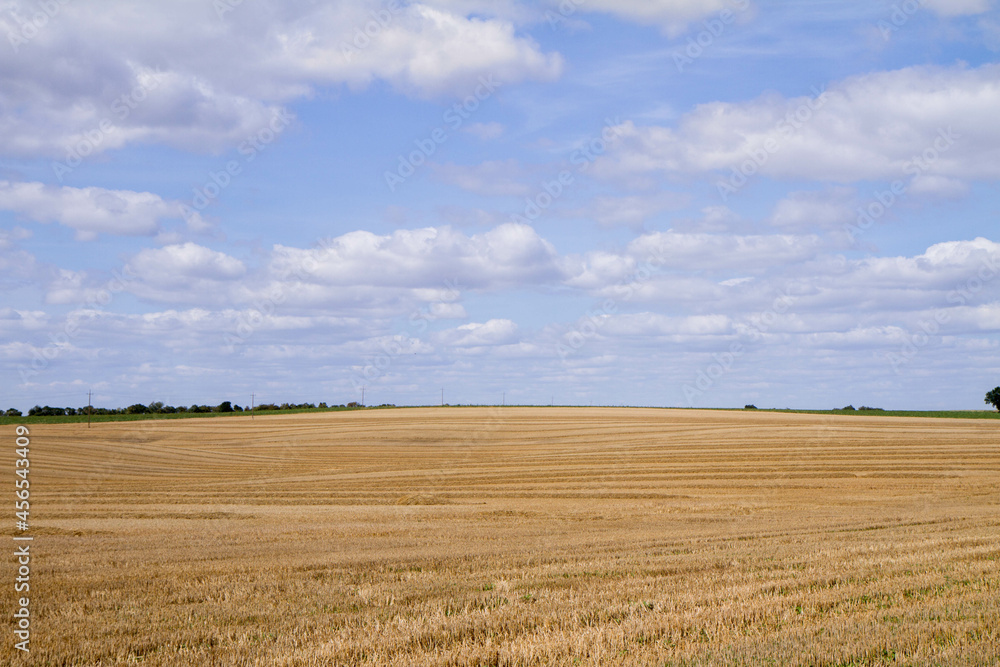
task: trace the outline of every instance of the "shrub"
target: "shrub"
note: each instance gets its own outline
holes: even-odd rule
[[[21,417],[22,413],[20,410],[13,408],[7,410],[4,414],[8,417]]]
[[[758,409],[755,405],[751,404],[747,404],[749,405],[745,405],[744,409],[747,410],[756,410]]]

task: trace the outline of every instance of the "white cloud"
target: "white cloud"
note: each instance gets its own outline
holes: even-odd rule
[[[483,323],[469,323],[441,333],[436,336],[437,341],[442,344],[457,348],[479,348],[513,344],[517,342],[518,326],[513,321],[505,319],[493,319]]]
[[[20,310],[9,308],[0,308],[0,329],[9,332],[16,329],[25,330],[36,330],[41,329],[48,324],[50,320],[49,315],[42,311],[36,311]]]
[[[555,249],[529,226],[507,223],[482,234],[468,236],[447,227],[397,231],[389,235],[378,235],[364,231],[352,232],[331,240],[323,248],[307,249],[275,246],[269,271],[276,279],[285,280],[298,275],[309,283],[324,287],[357,286],[388,287],[407,289],[426,288],[443,292],[448,280],[467,288],[486,289],[507,285],[521,285],[544,281],[557,281],[563,276]]]
[[[819,191],[803,191],[793,192],[777,203],[770,219],[771,224],[782,228],[794,230],[809,230],[836,229],[855,220],[856,194],[853,189],[842,187]]]
[[[75,230],[78,240],[95,240],[100,233],[135,236],[151,236],[159,232],[161,220],[182,217],[181,202],[169,202],[152,193],[105,189],[96,187],[80,188],[47,186],[41,183],[15,183],[0,180],[0,210],[9,210],[35,222],[44,223],[58,223]]]
[[[253,270],[228,255],[190,244],[145,251],[134,259],[138,276],[131,290],[142,297],[180,303],[176,308],[134,315],[79,308],[67,317],[79,333],[59,355],[60,377],[74,378],[97,356],[131,382],[160,380],[174,367],[211,368],[221,355],[237,353],[225,340],[250,322],[237,354],[298,382],[336,379],[341,387],[350,387],[348,375],[362,379],[374,391],[418,391],[431,369],[444,387],[457,377],[501,378],[525,371],[510,360],[530,361],[540,383],[595,382],[611,387],[619,376],[647,389],[660,387],[665,373],[678,388],[739,342],[746,350],[725,382],[737,382],[742,372],[776,382],[801,372],[803,358],[815,375],[864,372],[864,377],[894,376],[888,358],[943,311],[948,317],[911,365],[939,364],[958,373],[955,359],[968,359],[962,373],[974,367],[971,355],[995,356],[1000,319],[1000,243],[984,238],[935,244],[919,255],[874,257],[853,260],[817,255],[810,237],[728,237],[720,235],[647,234],[620,251],[560,257],[529,229],[512,226],[471,237],[445,230],[415,230],[400,234],[338,237],[329,250],[301,250],[317,262],[301,282],[286,275],[287,298],[263,313],[254,300],[256,287],[279,278],[278,247],[272,262]],[[458,296],[434,283],[463,262],[485,272],[476,289],[538,285],[568,287],[600,299],[575,321],[557,316],[540,330],[526,329],[511,318],[496,317],[436,331],[412,327],[408,315],[426,312],[432,321],[467,316]],[[0,309],[0,328],[19,340],[0,347],[0,356],[15,364],[48,345],[49,333],[65,330],[65,322],[44,312]],[[534,274],[513,283],[512,275],[539,243],[550,266],[564,267],[562,272]],[[635,274],[651,250],[666,247],[679,260],[643,276]],[[166,351],[175,362],[160,368],[146,366],[155,349]],[[377,359],[388,358],[389,364],[370,378],[360,374]],[[69,271],[62,276],[67,285],[87,286],[86,277]],[[300,298],[300,290],[317,289],[320,299]],[[221,306],[204,299],[205,292],[222,295]],[[396,275],[380,276],[388,266],[401,266]],[[753,276],[739,275],[740,265],[753,268]],[[231,391],[210,379],[204,387]],[[194,395],[173,403],[205,402]],[[458,281],[463,298],[474,290]],[[199,297],[209,306],[191,306]],[[667,395],[656,403],[679,401]],[[141,349],[129,343],[141,339]]]
[[[243,262],[228,255],[189,242],[156,249],[147,249],[138,253],[128,264],[136,277],[124,285],[128,291],[147,300],[170,303],[185,303],[200,302],[227,303],[239,289],[236,283],[246,275],[247,270]]]
[[[344,317],[384,318],[425,314],[427,320],[460,319],[467,316],[460,300],[465,292],[560,284],[567,272],[554,247],[528,226],[506,223],[486,232],[469,236],[447,227],[397,231],[383,236],[364,231],[351,232],[308,249],[275,245],[260,266],[249,267],[237,258],[188,242],[139,252],[128,262],[134,276],[122,288],[149,302],[217,307],[249,307],[292,314],[313,316],[316,312]],[[50,286],[49,302],[79,303],[103,287],[95,282],[96,277],[66,272]]]
[[[995,110],[1000,107],[1000,65],[989,64],[976,68],[916,67],[853,77],[830,86],[826,93],[812,97],[790,99],[771,94],[745,103],[716,102],[701,105],[680,118],[675,127],[637,126],[630,121],[617,128],[622,137],[607,157],[599,160],[594,171],[607,177],[656,172],[677,175],[712,172],[728,174],[749,164],[748,170],[778,179],[808,179],[849,183],[865,180],[899,179],[906,181],[918,175],[966,179],[1000,178],[1000,126],[995,121]]]
[[[222,151],[266,126],[284,104],[310,95],[319,87],[337,84],[359,89],[379,80],[413,96],[470,95],[482,77],[493,77],[502,86],[529,79],[551,80],[561,75],[561,56],[543,53],[535,42],[517,34],[513,24],[502,18],[478,18],[414,2],[393,13],[374,2],[287,3],[274,1],[242,4],[219,16],[214,3],[191,0],[135,5],[119,0],[77,0],[64,6],[39,35],[12,57],[0,58],[0,135],[7,137],[1,150],[7,154],[64,158],[73,147],[83,145],[88,154],[139,142],[155,142],[192,150]],[[20,27],[11,16],[0,16],[0,34],[19,33]],[[373,20],[370,11],[385,12],[388,19],[364,33]]]
[[[247,272],[242,262],[225,254],[189,242],[182,245],[173,245],[158,249],[147,249],[137,254],[131,263],[136,273],[143,279],[156,278],[174,281],[182,281],[188,278],[215,280],[234,280],[240,278]]]
[[[0,229],[0,251],[7,250],[14,248],[17,241],[19,241],[31,238],[32,234],[30,231],[20,227],[16,227],[10,230]]]
[[[801,262],[815,257],[824,247],[823,241],[816,235],[735,235],[692,233],[688,234],[670,231],[652,233],[641,236],[630,243],[627,250],[630,255],[642,261],[658,261],[669,269],[748,271],[759,270],[776,265],[784,265]]]
[[[19,227],[9,230],[0,230],[0,285],[11,292],[15,288],[31,284],[32,280],[38,277],[39,269],[34,255],[18,247],[18,242],[30,238],[31,233]]]
[[[656,313],[644,312],[640,313],[611,316],[601,329],[603,335],[625,337],[644,337],[679,336],[696,337],[728,334],[732,333],[732,325],[729,316],[719,314],[678,317],[668,316]]]

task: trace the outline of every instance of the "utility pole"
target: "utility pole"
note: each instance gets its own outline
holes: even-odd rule
[[[91,426],[92,401],[92,391],[88,391],[88,430]]]
[[[255,395],[256,394],[252,393],[251,398],[251,418],[253,421],[254,417],[254,409]]]
[[[444,388],[442,388],[441,391],[441,405],[443,408],[444,404]]]
[[[503,406],[505,406],[505,392],[503,392],[502,405]]]
[[[366,387],[362,386],[362,397],[361,406],[365,408],[365,391]]]

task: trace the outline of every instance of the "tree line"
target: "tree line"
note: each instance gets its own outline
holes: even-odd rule
[[[251,412],[250,406],[245,408],[226,400],[215,406],[193,404],[189,406],[174,406],[166,405],[162,402],[153,402],[148,405],[134,404],[124,408],[81,407],[77,408],[69,407],[35,406],[30,409],[27,416],[57,416],[114,415],[208,413],[232,413]],[[263,403],[252,407],[253,412],[292,410],[338,409],[349,409],[365,407],[356,402],[338,405],[328,405],[325,401],[317,404],[309,403],[296,404],[290,403],[275,404],[271,403]],[[24,414],[18,409],[12,408],[0,413],[0,415],[8,417],[20,417]],[[392,407],[389,403],[378,407]]]

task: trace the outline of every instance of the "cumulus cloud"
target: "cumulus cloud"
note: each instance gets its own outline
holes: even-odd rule
[[[227,303],[241,288],[237,282],[246,275],[247,269],[243,262],[226,254],[189,242],[156,249],[146,249],[134,256],[129,263],[130,269],[134,276],[125,286],[127,290],[147,300],[170,303]]]
[[[750,235],[746,236],[721,234],[683,233],[670,231],[646,234],[629,243],[627,252],[641,261],[654,261],[671,269],[708,270],[759,270],[771,266],[798,263],[814,257],[824,248],[824,242],[816,235]]]
[[[791,230],[820,230],[838,229],[856,219],[856,192],[850,188],[841,187],[818,191],[794,191],[777,203],[769,221],[775,226]]]
[[[14,248],[18,241],[29,239],[32,235],[30,231],[20,227],[16,227],[10,230],[0,229],[0,251],[7,250]]]
[[[503,372],[503,360],[528,358],[547,377],[607,378],[611,368],[638,383],[651,367],[668,368],[678,384],[697,374],[700,354],[711,364],[736,341],[772,370],[791,363],[785,355],[809,355],[815,368],[836,366],[839,353],[864,356],[870,372],[894,373],[888,359],[929,322],[943,320],[924,353],[929,364],[937,349],[994,352],[1000,311],[1000,243],[984,238],[934,244],[918,255],[848,258],[826,255],[814,236],[785,234],[735,237],[721,234],[647,233],[619,250],[562,256],[530,228],[507,224],[479,235],[466,235],[447,228],[402,231],[381,236],[364,232],[342,235],[315,249],[279,247],[257,268],[224,253],[190,243],[140,251],[131,261],[136,277],[125,288],[145,300],[177,305],[140,315],[81,308],[67,316],[79,333],[60,361],[72,369],[98,353],[134,377],[156,346],[184,358],[183,366],[207,368],[220,353],[237,353],[223,341],[230,334],[240,341],[239,354],[262,363],[299,364],[295,374],[365,369],[371,357],[389,355],[390,367],[365,383],[405,387],[426,363],[442,374],[459,373],[475,357],[470,373]],[[430,330],[412,324],[467,317],[461,301],[467,292],[531,287],[568,290],[595,300],[586,313],[550,318],[542,329],[534,330],[501,316]],[[16,346],[0,347],[0,356],[26,359],[66,324],[46,313],[8,308],[0,311],[0,328],[22,339]],[[59,278],[67,289],[87,289],[89,277],[66,270]],[[285,291],[268,308],[259,304],[274,286]],[[127,344],[139,334],[145,343],[142,355]]]
[[[182,281],[188,278],[215,280],[234,280],[240,278],[247,272],[242,262],[225,254],[189,242],[181,245],[173,245],[158,249],[147,249],[136,255],[132,263],[136,272],[141,278],[150,279]]]
[[[678,317],[646,312],[610,316],[601,330],[602,334],[609,336],[628,337],[656,337],[675,336],[695,337],[727,334],[732,332],[732,324],[728,316],[719,314]]]
[[[520,285],[533,282],[558,280],[563,275],[554,246],[526,225],[507,223],[484,233],[468,236],[448,227],[398,231],[386,236],[364,231],[352,232],[326,242],[321,248],[301,249],[282,246],[275,247],[270,267],[271,275],[279,279],[297,276],[307,282],[325,287],[360,285],[414,289],[443,290],[448,280],[473,289],[495,288],[504,285]]]
[[[528,79],[551,80],[561,75],[562,59],[558,54],[544,53],[532,39],[518,34],[513,23],[504,18],[469,15],[444,7],[412,2],[390,13],[381,3],[340,0],[325,3],[269,1],[232,6],[195,0],[143,4],[141,10],[122,0],[81,0],[63,5],[37,37],[0,61],[0,134],[8,138],[1,150],[8,155],[66,157],[83,141],[89,154],[137,142],[156,142],[191,150],[220,151],[233,146],[264,127],[289,102],[308,96],[322,86],[343,85],[358,89],[382,80],[404,93],[422,97],[470,94],[482,76],[493,76],[503,86]],[[0,33],[20,34],[20,25],[13,15],[0,15]],[[372,11],[383,18],[373,24]]]
[[[18,310],[10,308],[0,308],[0,329],[10,332],[14,330],[33,330],[42,329],[50,320],[49,316],[43,311],[36,311]]]
[[[75,230],[78,240],[95,240],[99,234],[135,236],[153,236],[159,231],[161,220],[183,217],[181,202],[167,201],[152,193],[105,189],[97,187],[81,188],[48,186],[38,182],[18,183],[0,180],[0,210],[12,211],[31,221],[42,223],[57,223]]]
[[[717,102],[701,105],[680,118],[675,127],[638,126],[628,121],[616,129],[622,137],[607,157],[600,159],[594,171],[607,177],[650,172],[678,175],[714,172],[730,173],[745,168],[777,179],[810,179],[844,183],[929,176],[957,179],[990,179],[1000,177],[1000,129],[994,120],[995,110],[1000,104],[1000,65],[989,64],[978,67],[916,67],[853,77],[837,83],[811,97],[787,98],[771,94],[744,103]]]
[[[412,315],[429,321],[464,318],[466,314],[460,300],[465,292],[560,284],[568,270],[552,245],[528,226],[507,223],[480,234],[466,235],[449,227],[403,230],[382,236],[362,230],[326,240],[311,249],[275,245],[259,265],[249,266],[235,257],[190,242],[140,251],[127,262],[131,274],[123,289],[150,302],[238,308],[245,307],[299,314],[321,313],[378,318]],[[68,272],[50,286],[50,300],[73,304],[102,285],[95,283],[96,277]]]
[[[470,323],[440,333],[435,337],[438,342],[456,348],[478,348],[512,344],[517,342],[518,325],[512,321],[505,319],[495,319],[482,323]]]

